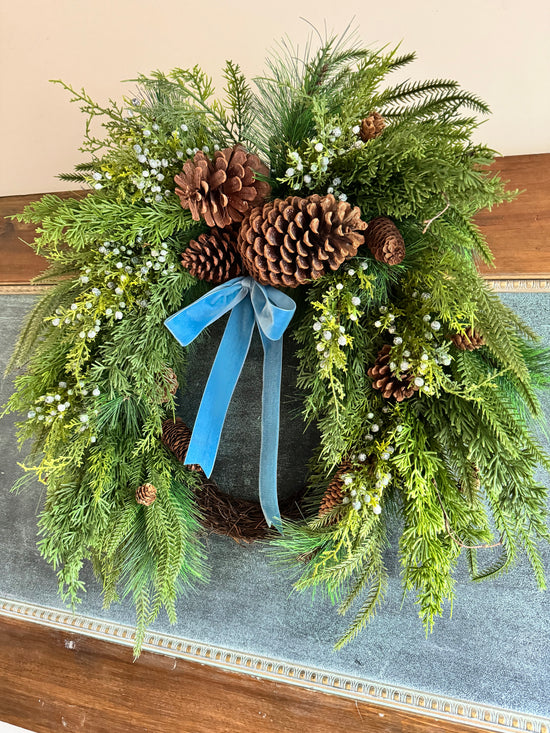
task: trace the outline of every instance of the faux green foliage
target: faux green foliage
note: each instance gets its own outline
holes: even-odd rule
[[[41,298],[26,321],[10,366],[25,367],[7,409],[28,415],[20,424],[20,439],[33,441],[19,489],[36,475],[48,488],[39,522],[41,551],[57,570],[61,595],[75,605],[83,589],[79,572],[88,558],[103,585],[106,604],[131,594],[137,610],[136,653],[144,642],[146,629],[163,607],[174,622],[177,596],[207,577],[197,502],[197,475],[177,463],[160,442],[162,420],[174,414],[176,400],[168,391],[168,374],[174,369],[183,385],[187,355],[163,326],[164,319],[205,292],[207,287],[181,268],[179,255],[206,227],[180,206],[172,178],[199,149],[211,157],[219,149],[240,143],[269,163],[273,196],[328,194],[360,207],[364,221],[383,214],[395,221],[406,243],[405,261],[392,267],[376,261],[366,247],[339,269],[296,291],[297,312],[292,325],[298,356],[297,386],[303,395],[303,421],[316,423],[321,437],[310,466],[310,491],[301,522],[287,522],[271,548],[278,563],[291,567],[297,590],[325,593],[352,622],[336,643],[337,649],[359,635],[381,604],[388,584],[387,552],[398,553],[405,593],[413,594],[426,632],[455,595],[454,571],[464,551],[473,580],[498,576],[525,552],[540,588],[546,587],[539,544],[548,541],[547,490],[532,479],[536,467],[550,465],[534,430],[545,429],[536,390],[550,386],[550,356],[527,326],[503,304],[477,273],[476,262],[492,263],[491,252],[472,219],[476,212],[513,198],[497,175],[487,171],[495,152],[471,140],[486,103],[449,80],[386,82],[388,75],[414,60],[413,54],[363,48],[349,29],[342,37],[312,38],[302,53],[285,39],[268,61],[266,74],[250,85],[235,62],[226,62],[224,94],[218,99],[210,77],[199,67],[138,76],[135,97],[101,107],[84,92],[62,83],[88,118],[83,149],[91,158],[61,179],[90,186],[87,195],[68,200],[50,194],[25,209],[19,219],[39,226],[34,248],[51,262],[44,278],[56,284]],[[401,403],[383,397],[369,374],[383,345],[390,345],[391,373],[407,375],[415,394]],[[359,135],[361,120],[376,111],[386,120],[382,133],[364,142]],[[476,351],[460,351],[452,337],[470,329],[483,337],[484,345]],[[319,517],[319,500],[339,475],[342,500]],[[157,487],[157,499],[147,508],[136,503],[135,490],[145,482]],[[388,546],[396,525],[401,529],[397,548]],[[93,130],[96,118],[105,126],[102,135]]]

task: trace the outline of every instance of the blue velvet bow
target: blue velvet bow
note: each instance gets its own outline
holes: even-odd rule
[[[260,503],[268,525],[281,529],[281,520],[277,496],[277,465],[281,374],[282,368],[282,336],[295,312],[295,303],[289,296],[272,287],[259,284],[250,277],[238,277],[218,286],[196,301],[167,319],[164,324],[182,345],[187,346],[207,327],[226,313],[231,311],[200,405],[186,457],[186,464],[199,464],[209,478],[214,466],[226,413],[248,352],[255,324],[259,330],[264,350],[263,373],[262,418],[259,482]]]

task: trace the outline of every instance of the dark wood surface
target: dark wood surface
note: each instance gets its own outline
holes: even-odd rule
[[[478,215],[477,220],[496,256],[496,268],[483,270],[488,277],[523,277],[550,276],[550,153],[534,155],[510,156],[497,159],[492,169],[500,172],[505,180],[509,181],[509,188],[525,191],[516,200]],[[45,269],[45,261],[37,256],[24,242],[31,242],[34,236],[34,228],[6,218],[20,211],[29,203],[38,198],[43,194],[32,195],[0,197],[0,285],[25,283]],[[76,195],[70,191],[55,195],[67,196]]]
[[[31,225],[17,222],[9,217],[22,211],[24,207],[40,198],[43,194],[29,194],[13,196],[0,197],[0,285],[20,284],[27,283],[42,272],[47,265],[46,259],[36,255],[32,249],[26,243],[32,242],[35,236],[35,227]],[[73,196],[82,196],[85,192],[66,191],[68,192],[56,192],[55,195],[65,198]]]
[[[519,189],[523,191],[515,200],[479,214],[476,218],[495,256],[495,268],[481,268],[489,277],[496,276],[538,277],[550,276],[550,153],[534,155],[510,156],[497,159],[492,168],[500,172],[504,180],[509,182],[508,189]]]
[[[349,733],[475,733],[476,727],[453,723],[307,690],[303,688],[224,671],[214,667],[146,652],[134,663],[130,649],[119,645],[53,629],[29,622],[0,618],[0,719],[42,733],[81,731],[93,733],[266,733],[334,733],[339,730]]]

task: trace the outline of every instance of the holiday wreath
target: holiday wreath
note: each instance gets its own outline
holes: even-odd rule
[[[36,476],[47,485],[47,500],[39,519],[41,551],[57,570],[62,598],[78,602],[82,561],[89,558],[103,585],[106,604],[131,593],[137,606],[137,651],[146,628],[163,606],[173,621],[178,594],[207,576],[203,537],[205,527],[245,540],[270,534],[272,553],[297,573],[296,589],[323,589],[344,613],[357,601],[359,610],[336,646],[346,643],[364,627],[385,593],[388,522],[400,524],[399,554],[404,590],[414,592],[426,630],[454,592],[453,571],[464,551],[474,580],[501,574],[524,550],[541,589],[545,583],[538,543],[549,539],[546,489],[532,479],[536,466],[550,464],[534,433],[533,420],[543,419],[534,389],[550,385],[550,359],[532,331],[500,301],[476,271],[476,260],[491,263],[491,253],[471,218],[479,210],[510,199],[499,176],[487,170],[495,152],[471,140],[477,113],[487,113],[487,105],[452,81],[405,82],[383,87],[386,76],[415,58],[395,51],[364,49],[346,34],[310,45],[302,56],[285,41],[268,61],[268,71],[251,89],[236,63],[226,62],[224,101],[216,99],[210,78],[198,67],[138,77],[135,98],[103,107],[64,83],[89,118],[102,117],[106,135],[97,139],[87,124],[83,150],[91,156],[63,181],[85,184],[91,189],[75,199],[48,195],[27,207],[19,219],[40,225],[33,247],[52,263],[43,278],[55,282],[30,313],[11,364],[24,369],[7,409],[27,413],[18,435],[33,444],[19,486]],[[259,504],[228,496],[210,480],[226,411],[256,326],[264,348]],[[282,336],[286,328],[295,341],[304,422],[317,424],[320,440],[310,464],[308,493],[289,502],[281,517],[277,502],[277,448]],[[202,330],[229,311],[230,317],[192,430],[176,415],[178,383],[184,382],[187,346]],[[493,548],[478,565],[479,548]]]

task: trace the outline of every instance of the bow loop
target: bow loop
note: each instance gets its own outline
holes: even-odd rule
[[[254,284],[250,294],[252,306],[254,310],[256,323],[260,331],[271,341],[279,340],[288,326],[295,312],[295,302],[285,294],[270,286],[263,286],[252,280]]]
[[[231,280],[213,289],[190,305],[174,314],[165,320],[165,325],[179,342],[184,346],[189,345],[202,331],[235,307],[243,299],[247,296],[247,290],[241,283],[248,278],[240,277]]]

